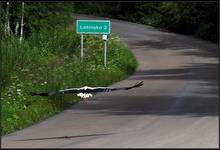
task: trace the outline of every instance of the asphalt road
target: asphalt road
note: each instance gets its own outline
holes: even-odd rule
[[[111,19],[112,32],[118,34],[122,40],[131,48],[138,61],[139,65],[138,69],[133,75],[113,86],[125,86],[136,83],[137,81],[144,80],[144,86],[130,91],[120,91],[109,93],[95,95],[95,97],[89,100],[88,105],[84,106],[81,102],[62,112],[44,121],[23,130],[2,137],[2,148],[10,148],[14,147],[19,148],[80,148],[215,148],[219,147],[218,88],[218,45],[205,41],[156,29],[148,26]],[[78,19],[88,19],[88,17],[79,14]],[[89,19],[98,19],[95,17],[89,17]]]

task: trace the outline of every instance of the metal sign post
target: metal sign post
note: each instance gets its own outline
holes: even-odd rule
[[[107,49],[107,35],[103,35],[102,37],[104,41],[104,65],[106,68],[106,63]]]
[[[83,34],[81,34],[81,63],[83,60]]]
[[[105,39],[104,44],[104,54],[105,52],[104,59],[104,64],[106,68],[106,59],[107,47],[107,41]]]

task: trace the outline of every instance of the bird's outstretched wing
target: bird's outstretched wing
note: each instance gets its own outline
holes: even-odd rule
[[[78,88],[71,88],[67,89],[61,90],[49,92],[44,92],[40,93],[30,92],[30,95],[35,96],[37,95],[42,96],[50,96],[55,95],[68,94],[79,93],[83,91],[82,89]]]
[[[100,87],[94,88],[92,92],[96,92],[94,93],[99,92],[107,92],[121,90],[129,90],[133,88],[140,87],[143,85],[143,81],[139,81],[141,82],[137,82],[135,85],[127,87]]]
[[[133,88],[140,87],[143,85],[143,81],[139,81],[141,82],[137,82],[135,85],[127,87],[90,87],[74,88],[59,90],[54,92],[50,92],[36,93],[31,92],[30,94],[33,96],[35,95],[44,96],[58,95],[62,94],[66,94],[83,93],[92,93],[103,92],[107,92],[119,90],[129,90]]]

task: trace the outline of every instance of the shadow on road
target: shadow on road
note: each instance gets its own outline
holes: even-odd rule
[[[73,109],[90,110],[103,114],[120,115],[176,115],[185,115],[194,117],[209,116],[218,116],[218,97],[190,96],[177,97],[169,96],[110,96],[108,97],[100,97],[96,100],[90,101],[89,105],[85,106],[79,106]]]
[[[146,33],[150,36],[153,37],[155,37],[150,40],[138,40],[131,42],[130,46],[134,47],[138,48],[138,47],[145,50],[153,48],[155,50],[168,50],[166,49],[173,50],[180,50],[183,55],[187,55],[203,57],[208,57],[217,58],[219,54],[219,46],[215,46],[218,45],[211,42],[200,40],[194,40],[197,38],[188,36],[180,35],[176,36],[175,34],[169,33],[164,32],[163,34],[157,34],[157,31],[150,33]]]
[[[145,96],[113,96],[111,95],[99,97],[89,100],[90,104],[85,107],[83,106],[79,106],[73,109],[90,110],[97,111],[102,114],[121,115],[181,115],[185,115],[194,117],[213,116],[218,116],[218,64],[202,63],[197,63],[189,66],[181,67],[183,68],[160,70],[150,70],[138,71],[128,78],[130,80],[169,80],[183,80],[190,81],[191,85],[189,86],[196,86],[193,91],[189,91],[190,95],[181,95],[175,96],[169,95],[159,96],[155,95]]]
[[[195,80],[208,81],[206,82],[213,81],[217,81],[214,83],[218,84],[218,75],[219,77],[218,70],[218,64],[204,63],[196,63],[189,66],[184,66],[180,68],[172,69],[156,70],[144,70],[135,72],[129,79],[132,80],[143,80],[151,79],[170,80]]]
[[[82,135],[68,136],[62,136],[54,137],[40,138],[25,139],[17,140],[14,141],[26,141],[37,140],[41,140],[56,139],[63,139],[76,138],[85,137],[98,136],[111,135],[114,133],[106,133],[104,134],[94,134]]]
[[[185,66],[181,68],[174,69],[158,70],[148,70],[138,71],[128,78],[130,80],[145,80],[143,81],[152,80],[183,80],[190,81],[190,86],[196,87],[193,91],[189,91],[187,95],[180,95],[176,96],[170,95],[165,95],[135,96],[115,96],[109,95],[107,96],[97,97],[91,100],[88,106],[80,106],[73,109],[89,110],[98,111],[99,113],[115,115],[166,115],[185,115],[194,117],[213,116],[218,116],[218,98],[219,100],[218,91],[218,64],[206,63],[196,63],[189,66]]]

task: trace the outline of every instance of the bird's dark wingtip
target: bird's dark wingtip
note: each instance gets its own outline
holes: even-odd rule
[[[42,96],[49,96],[49,94],[47,93],[38,93],[30,92],[31,97],[32,96],[37,96],[35,95]]]
[[[136,83],[135,86],[136,87],[140,87],[145,83],[142,81],[140,81]]]
[[[127,90],[137,87],[141,87],[143,85],[143,81],[140,81],[138,82],[134,85],[130,87],[124,88]]]

